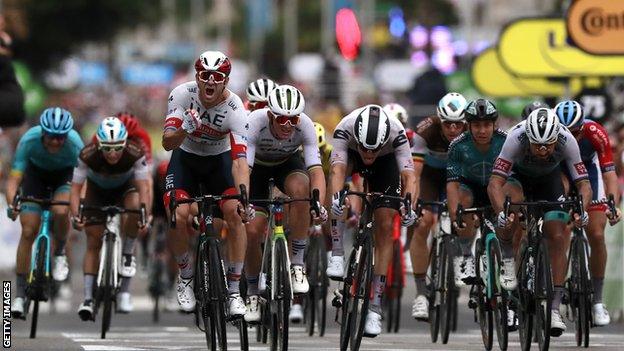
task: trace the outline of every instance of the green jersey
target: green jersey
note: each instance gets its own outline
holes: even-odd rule
[[[506,133],[498,129],[494,131],[489,149],[485,152],[479,151],[476,147],[475,143],[470,132],[465,132],[458,137],[450,144],[448,153],[447,176],[447,182],[468,182],[486,187],[487,186],[494,162],[499,154],[506,139]]]

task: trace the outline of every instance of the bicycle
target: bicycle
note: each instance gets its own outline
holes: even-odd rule
[[[549,207],[556,206],[563,208],[572,207],[577,213],[581,213],[582,205],[581,198],[563,201],[540,201],[512,202],[508,195],[504,203],[504,214],[508,218],[511,206],[521,207],[521,214],[525,220],[527,237],[520,249],[521,256],[520,266],[517,273],[518,285],[518,302],[519,334],[522,351],[530,350],[533,334],[533,323],[535,323],[535,335],[540,350],[547,350],[550,342],[551,316],[551,310],[553,291],[552,277],[547,243],[542,230],[543,216],[542,212]]]
[[[91,211],[106,214],[105,227],[102,239],[104,244],[100,250],[100,259],[96,282],[94,298],[95,305],[92,320],[95,321],[95,318],[102,304],[104,309],[103,314],[101,330],[101,338],[105,339],[106,333],[110,328],[112,313],[112,306],[115,300],[116,295],[120,285],[119,272],[121,261],[120,216],[127,213],[140,215],[140,226],[146,226],[146,211],[144,203],[140,209],[128,209],[121,207],[112,205],[102,206],[96,206],[86,205],[81,201],[79,206],[78,217],[84,220],[83,217],[84,211]]]
[[[310,289],[306,297],[305,304],[305,313],[306,329],[309,336],[313,336],[316,322],[319,336],[324,336],[326,325],[326,316],[327,294],[329,283],[329,279],[326,274],[327,264],[327,255],[326,242],[320,226],[316,226],[315,231],[309,238],[309,242],[306,257],[306,269],[310,286]]]
[[[475,264],[476,278],[472,281],[464,281],[472,285],[470,294],[469,307],[474,309],[481,331],[483,344],[486,350],[492,350],[494,325],[496,326],[497,340],[501,350],[506,350],[508,345],[508,330],[507,326],[509,295],[501,286],[499,278],[502,261],[502,255],[499,242],[495,232],[494,226],[490,220],[493,215],[491,206],[471,208],[465,208],[460,204],[457,209],[456,227],[462,227],[463,214],[475,214],[479,216],[479,230],[480,234],[475,243]]]
[[[401,240],[401,234],[400,217],[397,213],[393,220],[393,240],[392,259],[388,268],[386,291],[385,289],[384,309],[385,313],[388,317],[388,322],[386,326],[387,332],[391,332],[398,333],[400,324],[401,306],[402,295],[405,284],[404,250],[404,246]]]
[[[577,346],[583,345],[586,349],[589,345],[590,333],[590,329],[593,325],[591,311],[593,290],[591,282],[591,274],[589,270],[589,244],[582,228],[574,228],[569,251],[567,268],[569,266],[570,276],[566,281],[566,285],[568,294],[566,303],[572,311],[572,319],[575,323],[575,337]],[[606,204],[613,215],[616,211],[614,198],[611,193],[607,199],[592,201],[592,205]]]
[[[431,246],[429,265],[429,316],[430,334],[432,342],[436,343],[440,334],[442,344],[448,343],[450,331],[456,329],[457,313],[457,302],[459,291],[455,285],[454,276],[453,260],[457,252],[457,246],[454,233],[451,226],[446,202],[432,201],[423,201],[419,199],[416,208],[416,213],[419,218],[422,214],[422,208],[426,206],[437,208],[438,219],[437,229],[434,233]]]
[[[321,213],[318,207],[319,189],[313,189],[312,198],[302,198],[298,199],[274,197],[274,184],[272,178],[269,182],[269,199],[251,199],[252,203],[260,205],[268,205],[269,213],[269,230],[266,236],[271,240],[265,242],[259,279],[259,290],[265,293],[265,298],[260,301],[264,305],[269,305],[262,311],[262,323],[269,333],[271,344],[271,350],[288,350],[289,311],[293,295],[290,272],[290,263],[287,240],[284,231],[284,218],[283,205],[300,201],[309,201],[313,211],[317,214]]]
[[[152,321],[159,324],[160,314],[160,306],[161,302],[171,285],[172,279],[169,277],[167,261],[168,255],[166,247],[166,220],[162,219],[155,219],[151,232],[153,235],[152,241],[153,245],[148,261],[149,265],[148,286],[148,291],[154,302],[152,313]]]
[[[33,308],[30,333],[29,338],[36,338],[38,320],[39,306],[40,301],[46,302],[54,294],[55,284],[54,280],[50,276],[50,257],[51,245],[50,230],[52,222],[52,215],[50,209],[53,206],[69,206],[69,201],[56,201],[48,199],[42,199],[31,197],[21,197],[18,193],[13,200],[13,208],[17,210],[22,202],[31,202],[40,205],[42,210],[40,228],[32,247],[30,270],[27,279],[26,296],[24,308],[25,314],[29,311],[30,303],[33,302]]]
[[[336,322],[338,318],[338,310],[340,310],[340,350],[345,351],[349,346],[351,350],[359,350],[363,334],[366,317],[370,300],[372,275],[374,264],[373,225],[373,204],[383,199],[388,199],[401,201],[406,209],[411,208],[411,194],[406,194],[405,198],[388,195],[378,192],[358,192],[345,189],[340,200],[342,204],[347,196],[352,195],[360,197],[363,203],[363,208],[357,231],[355,234],[353,248],[349,257],[346,274],[343,280],[343,286],[332,302],[333,306],[337,307]],[[336,225],[336,220],[332,218],[332,225]],[[364,189],[367,185],[365,180]]]
[[[194,275],[194,292],[197,302],[195,312],[196,326],[205,334],[208,350],[227,350],[227,340],[226,329],[228,321],[232,323],[239,329],[242,350],[248,350],[247,325],[242,316],[235,318],[228,315],[226,307],[228,302],[227,281],[221,249],[221,240],[220,233],[216,232],[213,222],[214,207],[222,200],[238,199],[247,209],[247,193],[244,185],[240,185],[240,194],[230,195],[202,195],[186,199],[176,199],[176,190],[171,190],[169,207],[171,229],[176,227],[176,209],[178,205],[195,203],[199,205],[200,234],[196,247],[196,255]],[[203,329],[200,325],[200,318],[203,324]]]

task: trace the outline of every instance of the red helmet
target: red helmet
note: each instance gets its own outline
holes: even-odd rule
[[[231,69],[231,64],[230,60],[226,55],[219,51],[206,51],[199,56],[194,65],[196,72],[205,71],[218,71],[223,73],[227,76],[229,76]]]
[[[134,115],[128,112],[119,112],[116,116],[125,126],[128,133],[129,134],[134,134],[134,133],[139,127],[139,123],[138,118]]]

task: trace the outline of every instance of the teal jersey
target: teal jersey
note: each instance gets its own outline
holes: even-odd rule
[[[84,144],[78,133],[74,130],[70,131],[61,150],[55,153],[48,152],[43,145],[42,139],[43,135],[42,129],[39,125],[31,128],[22,136],[17,147],[15,157],[12,166],[12,172],[16,172],[23,173],[27,167],[29,163],[42,169],[52,171],[68,168],[72,168],[77,165],[79,153],[84,146]]]
[[[451,143],[449,147],[447,169],[447,182],[459,182],[466,181],[483,186],[487,186],[492,170],[494,162],[499,154],[506,139],[506,133],[498,129],[494,131],[489,149],[485,152],[479,151],[476,147],[474,141],[470,132],[465,132],[458,137]]]

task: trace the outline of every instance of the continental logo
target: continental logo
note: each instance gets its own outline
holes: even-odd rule
[[[620,54],[624,54],[624,42],[622,38],[624,35],[624,1],[602,0],[577,0],[572,3],[569,9],[566,21],[567,29],[570,36],[576,46],[589,53],[599,55]]]

